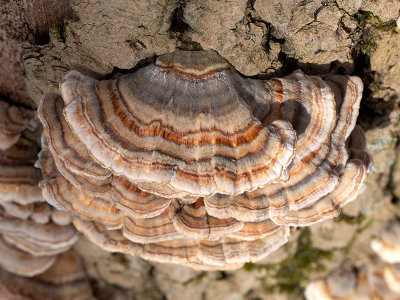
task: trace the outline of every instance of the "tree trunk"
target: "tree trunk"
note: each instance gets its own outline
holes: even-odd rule
[[[0,0],[0,61],[2,68],[0,75],[0,94],[4,100],[35,108],[44,92],[58,92],[58,84],[68,70],[76,70],[99,79],[112,77],[119,73],[134,70],[154,60],[156,56],[177,49],[215,49],[245,76],[264,78],[285,75],[298,68],[309,74],[341,73],[358,75],[363,79],[365,90],[358,122],[367,134],[368,149],[374,160],[374,165],[366,183],[366,190],[357,200],[345,207],[340,217],[294,232],[288,244],[260,263],[247,265],[239,270],[226,272],[199,272],[179,265],[161,264],[122,254],[112,254],[97,248],[82,237],[74,247],[87,265],[89,274],[104,284],[111,284],[119,287],[123,299],[284,299],[302,299],[305,286],[313,279],[324,276],[344,263],[360,268],[371,261],[372,251],[368,245],[372,237],[378,235],[391,219],[399,218],[400,178],[400,166],[398,156],[400,73],[400,28],[395,24],[399,17],[400,2],[395,0],[324,1],[226,0],[135,0],[131,1],[85,0],[24,0],[12,1]]]

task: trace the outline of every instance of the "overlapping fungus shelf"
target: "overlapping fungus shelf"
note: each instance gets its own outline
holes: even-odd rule
[[[29,299],[33,300],[52,299],[80,299],[85,300],[96,299],[93,294],[89,279],[82,263],[77,255],[73,252],[69,251],[58,256],[54,264],[47,270],[44,273],[31,278],[26,278],[13,275],[0,269],[0,299]]]
[[[124,252],[158,261],[184,264],[203,269],[236,269],[245,262],[260,260],[287,242],[290,226],[303,226],[336,216],[343,205],[355,199],[362,189],[370,160],[365,150],[365,139],[361,128],[355,125],[362,93],[362,82],[355,76],[308,76],[299,71],[281,79],[259,80],[244,78],[223,58],[214,51],[177,51],[161,56],[151,65],[112,80],[99,81],[74,71],[69,72],[60,86],[61,95],[44,94],[38,112],[44,131],[39,162],[44,178],[41,184],[45,200],[55,206],[73,213],[75,226],[96,244],[107,250]]]
[[[391,221],[382,233],[377,237],[371,241],[371,247],[379,256],[382,260],[391,263],[400,263],[400,221]]]
[[[38,126],[37,121],[33,118],[34,114],[32,110],[24,108],[20,106],[13,105],[1,100],[0,101],[0,150],[6,150],[15,145],[21,136],[21,134],[25,129],[25,134],[32,135],[33,132],[35,132]]]
[[[0,102],[0,164],[0,265],[3,269],[22,276],[32,276],[40,274],[52,266],[59,254],[68,250],[76,240],[77,233],[71,222],[70,213],[53,208],[43,199],[41,190],[38,185],[42,177],[40,170],[34,167],[39,150],[39,144],[35,139],[39,137],[37,128],[32,125],[38,122],[34,120],[34,112],[25,109]]]
[[[371,260],[357,269],[346,264],[340,267],[325,278],[315,280],[308,285],[305,290],[305,296],[307,300],[318,300],[322,299],[331,300],[363,300],[374,299],[393,300],[400,299],[400,257],[399,253],[400,235],[400,222],[396,220],[392,220],[379,236],[372,240],[371,247],[376,253],[378,257],[371,257]]]

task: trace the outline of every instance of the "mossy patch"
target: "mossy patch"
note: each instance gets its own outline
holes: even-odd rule
[[[356,16],[357,20],[357,24],[359,28],[363,31],[363,33],[355,48],[356,51],[364,54],[365,55],[371,55],[372,51],[373,53],[377,47],[377,43],[380,38],[379,32],[390,32],[394,34],[398,34],[396,30],[397,25],[395,20],[391,20],[384,23],[379,17],[368,11],[360,11]]]
[[[360,214],[356,216],[354,216],[346,215],[346,214],[342,212],[335,220],[337,222],[344,222],[351,225],[358,225],[362,223],[365,219],[365,214]]]
[[[359,27],[363,27],[368,23],[372,24],[372,25],[375,29],[385,31],[389,31],[395,34],[397,33],[396,31],[397,23],[396,25],[396,20],[392,20],[385,22],[383,22],[380,18],[369,11],[362,11],[359,13],[358,20],[358,25]]]
[[[207,276],[207,272],[206,271],[202,271],[197,274],[197,275],[192,278],[191,278],[183,283],[184,286],[186,286],[190,284],[194,284],[194,285],[198,284]]]
[[[297,240],[297,246],[294,252],[289,250],[290,245],[285,246],[288,255],[284,260],[279,263],[269,264],[259,264],[249,263],[245,264],[244,269],[248,271],[259,270],[263,270],[267,272],[266,276],[262,278],[262,286],[267,293],[280,293],[298,295],[303,295],[305,285],[310,282],[311,276],[314,277],[320,273],[326,271],[325,265],[332,257],[335,252],[339,251],[345,254],[349,252],[359,236],[373,224],[373,221],[367,220],[363,214],[355,217],[347,216],[342,214],[336,221],[339,222],[345,222],[357,226],[357,230],[353,234],[348,243],[344,247],[327,250],[319,249],[312,244],[311,231],[308,227],[302,229]]]
[[[303,284],[309,281],[309,275],[324,271],[325,267],[324,266],[323,261],[331,258],[333,252],[319,249],[312,245],[311,236],[311,232],[309,228],[303,228],[299,236],[297,242],[297,247],[294,253],[289,255],[280,264],[255,264],[249,263],[244,266],[245,270],[250,271],[254,269],[265,269],[276,283],[272,285],[265,280],[263,280],[263,287],[269,292],[294,293],[301,293]]]
[[[363,224],[357,228],[357,229],[352,236],[348,243],[342,250],[344,250],[345,253],[348,253],[353,246],[357,239],[360,235],[362,233],[373,225],[373,220],[368,220],[370,221],[367,221]]]

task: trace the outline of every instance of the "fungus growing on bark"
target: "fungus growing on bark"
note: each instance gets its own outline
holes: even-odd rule
[[[379,236],[371,241],[371,247],[376,253],[380,259],[376,257],[366,264],[357,270],[346,265],[339,268],[327,277],[312,282],[305,288],[305,296],[307,300],[337,300],[380,299],[391,300],[400,299],[400,257],[398,254],[399,249],[400,225],[399,221],[391,221]]]
[[[54,220],[51,215],[56,209],[51,207],[46,203],[37,202],[33,204],[23,206],[16,204],[11,204],[6,202],[5,204],[0,203],[0,205],[3,209],[0,215],[0,232],[2,235],[1,242],[3,250],[1,256],[0,265],[13,272],[26,276],[32,276],[40,273],[44,270],[25,262],[28,260],[33,262],[38,261],[42,262],[43,268],[50,266],[55,259],[55,255],[59,254],[68,250],[76,240],[76,232],[71,224],[65,226],[65,222],[61,225],[57,224],[59,217]],[[24,261],[18,257],[24,257]],[[64,215],[69,213],[63,212]]]
[[[345,299],[359,299],[355,297],[362,295],[360,293],[356,294],[356,289],[359,288],[359,284],[357,274],[354,269],[348,266],[342,266],[336,270],[326,278],[324,279],[314,281],[307,285],[305,292],[305,296],[307,300],[322,300]],[[362,287],[361,290],[365,290]]]
[[[77,299],[88,300],[94,298],[88,277],[79,258],[75,253],[70,251],[62,254],[58,256],[54,264],[44,273],[31,278],[25,278],[13,275],[3,270],[0,270],[0,299],[30,299],[35,300],[50,299]]]
[[[38,145],[34,142],[24,138],[21,138],[17,143],[8,149],[3,151],[0,150],[0,199],[2,202],[6,201],[10,201],[22,204],[29,204],[38,201],[43,201],[38,183],[42,178],[40,171],[34,167],[34,165],[39,149]]]
[[[364,300],[374,299],[395,300],[400,298],[400,288],[399,271],[397,265],[383,264],[380,262],[371,262],[371,264],[364,266],[356,272],[356,269],[345,268],[341,267],[326,278],[311,282],[305,289],[305,296],[307,300]]]
[[[258,261],[287,241],[290,226],[303,226],[336,216],[343,205],[356,198],[362,187],[370,163],[362,130],[355,126],[362,92],[362,81],[356,76],[328,76],[323,78],[304,75],[300,70],[282,79],[258,80],[244,78],[224,59],[213,51],[177,51],[159,57],[156,62],[131,74],[122,75],[118,79],[98,81],[74,71],[69,72],[60,86],[61,94],[45,94],[37,112],[45,130],[39,162],[44,176],[41,186],[47,202],[75,214],[74,225],[95,243],[108,250],[125,252],[154,260],[186,264],[201,268],[234,268],[247,261]]]
[[[26,109],[22,107],[8,104],[8,103],[0,100],[0,150],[6,150],[15,145],[21,136],[21,133],[25,130],[29,131],[34,132],[38,126],[37,121],[33,118],[34,114],[33,110]]]
[[[381,233],[380,235],[371,241],[371,247],[376,253],[385,263],[380,273],[381,281],[384,281],[388,288],[391,294],[395,294],[400,299],[400,222],[397,220],[392,220]]]
[[[9,271],[24,276],[32,276],[42,273],[54,263],[57,255],[68,250],[76,240],[77,234],[71,223],[70,213],[63,211],[58,211],[43,200],[41,189],[37,186],[42,178],[41,171],[34,167],[39,150],[39,146],[35,139],[37,135],[32,128],[27,128],[25,124],[34,124],[33,112],[3,103],[3,108],[8,108],[8,114],[0,113],[0,125],[0,130],[6,128],[14,128],[18,139],[5,150],[0,150],[0,266]],[[0,134],[0,143],[9,138]]]
[[[396,221],[391,221],[388,225],[383,231],[380,235],[371,241],[371,247],[378,255],[382,260],[391,263],[400,263],[400,222]]]

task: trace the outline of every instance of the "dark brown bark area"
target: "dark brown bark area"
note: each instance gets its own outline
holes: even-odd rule
[[[0,95],[14,102],[30,106],[35,106],[26,91],[23,76],[23,72],[22,57],[26,48],[33,44],[45,44],[49,41],[48,34],[49,29],[60,26],[66,16],[70,15],[70,0],[0,0],[0,63],[1,67],[0,78]]]

